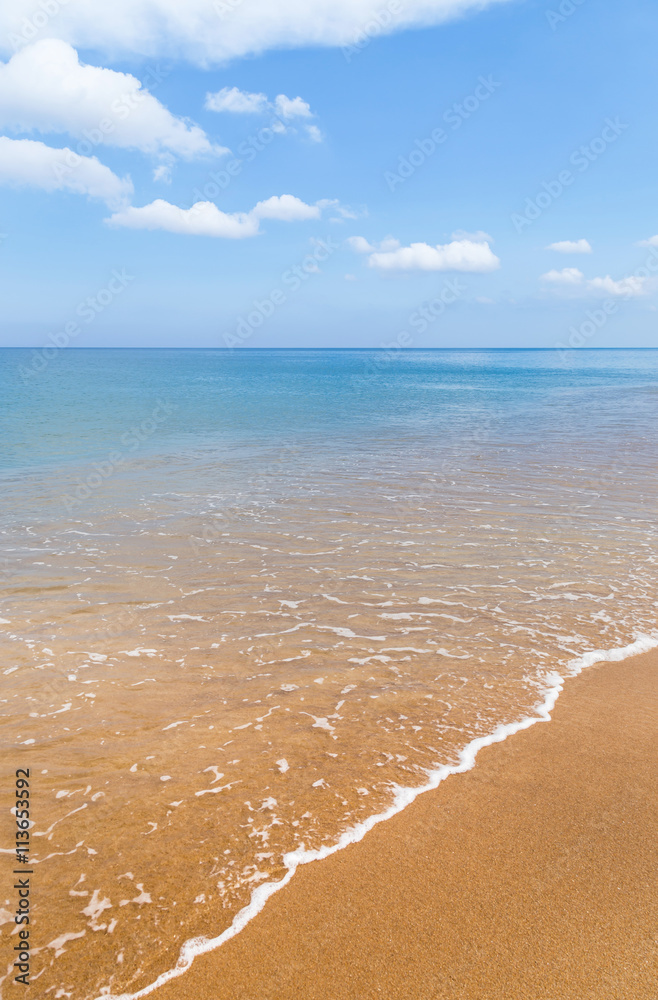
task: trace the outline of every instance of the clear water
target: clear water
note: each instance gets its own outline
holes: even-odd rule
[[[17,766],[31,767],[35,792],[35,972],[47,996],[62,989],[75,1000],[138,990],[174,964],[185,939],[220,934],[260,883],[282,877],[285,852],[333,843],[346,828],[386,807],[396,787],[422,785],[428,768],[450,762],[470,739],[532,713],[550,672],[590,649],[625,645],[656,628],[656,503],[658,351],[573,351],[566,365],[551,351],[60,351],[37,373],[30,351],[0,351],[3,604],[0,608],[4,789]]]

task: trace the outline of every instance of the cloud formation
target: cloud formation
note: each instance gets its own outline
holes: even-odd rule
[[[275,98],[274,105],[275,110],[280,117],[287,120],[300,117],[305,118],[312,117],[312,113],[309,104],[300,97],[289,98],[282,93]]]
[[[308,205],[295,196],[286,194],[279,196],[273,196],[266,200],[258,202],[250,214],[257,219],[273,219],[283,221],[300,221],[320,218],[322,206],[334,203],[330,201],[321,202],[315,205]]]
[[[224,112],[238,114],[260,114],[267,110],[269,103],[266,95],[262,93],[253,93],[242,91],[236,87],[225,87],[214,93],[210,92],[206,93],[205,109],[220,113]]]
[[[295,196],[284,194],[259,201],[250,212],[224,213],[213,202],[198,202],[188,209],[183,209],[160,198],[143,207],[125,207],[106,220],[110,226],[136,229],[161,230],[179,234],[208,236],[217,238],[238,239],[252,237],[260,233],[260,220],[301,221],[320,218],[323,202],[311,206]]]
[[[316,125],[312,124],[306,126],[306,130],[307,134],[312,141],[317,142],[322,142],[323,138],[323,135],[320,129]]]
[[[577,268],[565,268],[561,270],[552,270],[542,275],[540,279],[554,286],[557,290],[580,297],[595,296],[630,297],[639,297],[649,292],[649,278],[633,275],[617,280],[613,279],[610,275],[586,279],[584,274]]]
[[[36,21],[34,0],[13,0],[0,6],[0,44],[6,52],[17,49],[43,32],[80,47],[118,54],[163,55],[182,56],[203,65],[223,63],[227,60],[276,48],[295,48],[307,46],[348,46],[369,34],[374,23],[378,35],[412,27],[435,25],[471,11],[475,12],[505,0],[405,0],[399,13],[384,27],[376,20],[382,9],[382,0],[288,0],[165,0],[115,0],[111,3],[101,3],[97,0],[50,0],[51,15]]]
[[[553,243],[545,248],[565,254],[588,254],[592,252],[592,248],[588,240],[583,238],[576,241],[566,240]]]
[[[346,242],[356,253],[369,254],[378,251],[390,251],[395,250],[400,247],[400,242],[391,236],[387,237],[379,243],[373,245],[363,237],[359,236],[349,237]]]
[[[488,242],[466,239],[454,240],[447,244],[432,246],[426,243],[414,243],[404,248],[391,236],[377,246],[372,245],[362,237],[352,237],[347,242],[356,252],[368,254],[368,266],[381,270],[396,271],[436,271],[489,272],[498,269],[501,261],[490,249]]]
[[[55,39],[43,39],[16,52],[8,62],[0,65],[0,127],[20,132],[64,133],[83,140],[89,148],[104,144],[155,154],[172,153],[186,159],[224,153],[228,150],[213,145],[201,128],[173,115],[132,75],[81,63],[75,49],[65,42]]]
[[[558,271],[554,269],[542,275],[541,280],[554,284],[567,285],[582,285],[585,280],[584,275],[578,268],[564,268]]]
[[[129,178],[121,179],[95,157],[81,156],[67,147],[60,149],[52,148],[39,141],[24,139],[17,140],[0,136],[0,183],[34,187],[50,192],[58,190],[87,195],[102,200],[113,208],[125,202],[132,193],[133,186]]]
[[[283,94],[277,95],[272,103],[265,94],[242,91],[236,87],[226,87],[216,93],[206,93],[205,108],[212,111],[236,114],[263,114],[269,111],[277,118],[272,126],[277,131],[295,131],[288,128],[289,123],[295,119],[308,119],[314,117],[309,104],[300,97],[290,98]],[[315,124],[305,124],[306,133],[314,142],[321,142],[323,137],[320,130]]]

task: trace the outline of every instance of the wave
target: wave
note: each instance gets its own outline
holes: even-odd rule
[[[514,734],[542,721],[548,722],[566,680],[598,662],[616,662],[658,647],[658,633],[652,634],[638,634],[634,642],[628,645],[608,650],[593,650],[567,663],[562,674],[551,672],[544,675],[545,686],[542,693],[542,700],[534,707],[534,714],[516,722],[498,725],[489,735],[473,739],[459,753],[459,763],[426,770],[428,782],[416,787],[393,786],[394,796],[392,804],[385,811],[374,815],[345,831],[334,844],[311,851],[305,850],[303,846],[285,855],[283,861],[287,871],[283,879],[262,884],[254,890],[248,904],[237,913],[229,927],[215,938],[197,937],[188,940],[182,945],[178,961],[174,967],[158,976],[154,982],[134,993],[101,994],[94,1000],[139,1000],[189,970],[196,957],[216,950],[240,932],[264,907],[268,899],[291,881],[299,866],[323,859],[361,840],[374,826],[391,818],[411,804],[420,795],[435,788],[450,775],[466,772],[474,767],[477,755],[482,748],[503,741]]]

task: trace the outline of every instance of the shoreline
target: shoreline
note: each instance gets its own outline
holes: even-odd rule
[[[515,781],[514,766],[525,762],[514,759],[524,754],[515,741],[507,741],[508,735],[529,736],[534,732],[541,745],[542,737],[536,732],[535,722],[550,720],[565,683],[574,684],[584,669],[597,665],[600,671],[611,665],[630,661],[638,665],[648,658],[654,666],[648,668],[651,674],[658,664],[657,640],[644,637],[629,646],[613,650],[591,652],[571,662],[565,679],[556,673],[548,676],[544,699],[536,708],[536,714],[517,723],[500,726],[489,736],[476,739],[461,751],[459,764],[440,768],[431,773],[427,784],[418,788],[399,789],[394,804],[383,813],[346,832],[334,846],[315,852],[298,851],[286,857],[288,873],[280,883],[267,883],[256,890],[249,905],[237,914],[231,926],[213,940],[186,942],[178,966],[161,975],[155,982],[132,994],[121,994],[122,1000],[132,1000],[152,994],[171,1000],[183,1000],[191,990],[200,997],[217,1000],[221,997],[232,997],[242,992],[250,993],[255,987],[252,977],[256,977],[258,984],[258,997],[324,997],[381,996],[379,987],[370,994],[363,993],[364,985],[354,986],[355,992],[335,992],[336,984],[319,987],[317,992],[281,992],[271,993],[267,984],[271,982],[271,970],[268,976],[263,969],[253,969],[247,936],[259,941],[264,933],[266,940],[279,920],[281,911],[286,911],[291,901],[293,906],[300,903],[305,891],[317,898],[317,883],[322,887],[332,876],[332,871],[315,865],[308,871],[309,862],[322,859],[348,869],[360,866],[353,859],[357,850],[372,862],[377,850],[373,838],[378,833],[378,842],[386,841],[388,828],[396,823],[395,834],[399,837],[399,828],[405,825],[404,817],[411,813],[436,809],[435,798],[468,796],[469,792],[462,789],[457,792],[455,783],[450,783],[450,796],[446,791],[445,779],[456,774],[463,774],[462,781],[472,776],[477,754],[489,747],[496,747],[499,753],[505,748],[513,747],[504,756],[511,756],[509,781]],[[391,963],[385,973],[387,990],[391,989],[390,981],[408,965],[402,947],[398,963]],[[299,930],[305,923],[303,905],[288,929],[284,924],[284,930],[305,940],[307,935]],[[350,940],[368,934],[360,924],[368,921],[371,915],[366,905],[362,910],[362,922],[350,931]],[[387,993],[387,995],[405,997],[443,997],[443,993],[403,993]],[[498,783],[500,792],[505,796],[506,770],[498,765]],[[257,922],[252,922],[264,909],[265,903],[285,888],[286,892],[276,901],[271,902]],[[478,993],[454,993],[455,983],[446,996],[481,997]],[[483,758],[489,771],[497,767],[492,762],[492,751]],[[563,710],[561,701],[556,712],[568,716],[574,709],[570,704]],[[229,992],[218,992],[218,976],[229,986]],[[290,886],[293,874],[304,875],[304,887],[300,886],[297,879]],[[337,892],[344,894],[352,881],[351,875],[346,885],[339,885]],[[436,860],[441,858],[441,844],[433,844],[433,850],[438,852]],[[588,994],[565,992],[564,997],[580,997]],[[553,1000],[564,994],[555,992],[545,995]],[[305,967],[304,972],[314,974],[322,970]],[[342,967],[340,956],[335,956],[337,970]],[[415,845],[417,855],[428,848]],[[373,946],[370,942],[363,946],[369,954]],[[296,976],[300,976],[300,969],[292,962]],[[255,953],[262,954],[262,947],[255,945]],[[508,993],[499,996],[520,996],[524,994]],[[364,843],[365,832],[374,831]],[[476,773],[480,774],[481,766],[479,757]],[[118,1000],[118,997],[106,996],[104,1000]],[[423,867],[421,863],[416,874],[419,878]],[[218,971],[230,968],[231,975]],[[236,985],[230,986],[232,976]],[[395,868],[395,858],[390,862]],[[327,966],[323,960],[322,971]],[[318,984],[323,980],[318,974]],[[587,669],[586,678],[592,673]],[[243,956],[236,960],[236,953]],[[363,894],[368,897],[367,887]]]

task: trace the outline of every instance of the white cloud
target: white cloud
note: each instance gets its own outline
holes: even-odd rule
[[[206,93],[205,108],[210,111],[243,114],[249,114],[262,113],[270,106],[265,93],[252,93],[240,90],[236,87],[226,87],[215,93]]]
[[[369,253],[373,253],[377,251],[382,251],[386,252],[395,250],[400,247],[400,242],[396,239],[390,236],[387,237],[378,244],[372,245],[364,237],[358,236],[350,237],[345,241],[355,252],[363,254]]]
[[[341,205],[337,200],[332,200],[326,204],[334,205],[337,216],[331,219],[330,221],[337,222],[343,222],[346,220],[356,220],[362,215],[367,214],[364,210],[360,211],[356,211],[350,207]]]
[[[205,109],[217,112],[226,112],[238,114],[262,114],[270,110],[286,122],[296,118],[309,118],[314,117],[309,104],[300,97],[290,98],[283,94],[276,96],[274,102],[270,102],[265,94],[242,91],[236,87],[226,87],[215,93],[210,92],[206,93]]]
[[[579,285],[583,284],[585,280],[583,272],[576,268],[564,268],[559,271],[554,269],[542,275],[540,280],[558,284],[575,285]]]
[[[104,144],[154,153],[165,151],[190,159],[196,156],[223,153],[225,149],[213,146],[202,129],[173,115],[132,75],[81,63],[74,48],[65,42],[55,39],[43,39],[16,52],[8,62],[0,65],[0,126],[20,132],[66,133],[86,143],[81,152],[90,152],[92,146]]]
[[[50,0],[50,17],[32,0],[13,0],[0,5],[0,44],[8,51],[18,48],[42,31],[83,48],[118,54],[135,53],[148,56],[181,55],[201,64],[217,64],[233,58],[277,48],[350,45],[362,38],[374,37],[414,26],[435,25],[470,11],[476,12],[500,0],[404,0],[398,12],[386,19],[382,17],[386,7],[381,0],[269,0],[115,0],[105,3],[94,0]]]
[[[362,215],[367,214],[364,210],[360,211],[356,211],[349,206],[342,205],[338,199],[322,199],[315,203],[323,212],[326,209],[331,209],[332,213],[329,217],[329,222],[342,224],[347,220],[356,220]]]
[[[347,238],[346,242],[356,253],[370,253],[375,251],[375,247],[370,244],[364,237],[358,236],[355,236]]]
[[[121,179],[95,157],[83,157],[68,148],[57,149],[50,147],[39,141],[24,139],[15,140],[7,137],[0,137],[0,182],[17,186],[32,186],[47,191],[62,190],[101,199],[113,207],[122,203],[132,194],[133,186],[129,179]]]
[[[260,221],[264,219],[284,221],[301,221],[320,218],[321,204],[309,205],[293,195],[280,195],[261,201],[250,212],[224,213],[213,202],[198,202],[187,210],[160,199],[142,207],[127,207],[117,212],[105,221],[113,226],[137,229],[162,230],[179,234],[207,236],[230,239],[248,238],[260,233]]]
[[[648,279],[644,277],[631,276],[618,280],[614,280],[608,274],[604,277],[596,277],[592,279],[587,283],[589,288],[594,292],[606,295],[630,297],[636,297],[646,294],[649,290],[648,283]]]
[[[271,103],[265,94],[242,91],[236,87],[226,87],[216,93],[206,93],[205,108],[212,111],[239,114],[263,114],[269,111],[276,116],[271,126],[276,132],[295,132],[287,123],[299,118],[306,119],[314,117],[309,104],[300,97],[290,98],[281,93]],[[322,131],[314,124],[306,124],[305,129],[308,136],[313,142],[323,142]]]
[[[308,135],[311,140],[319,143],[323,141],[323,135],[320,129],[315,125],[307,125],[306,130]]]
[[[189,209],[183,209],[162,199],[158,199],[143,207],[130,206],[116,213],[106,221],[112,226],[136,229],[163,230],[178,234],[210,236],[231,239],[238,239],[256,235],[259,230],[259,221],[248,213],[238,213],[228,214],[221,211],[211,202],[198,202]]]
[[[587,239],[580,239],[576,241],[567,240],[555,242],[545,248],[567,254],[587,254],[592,252],[592,248]]]
[[[172,175],[171,166],[167,164],[162,164],[155,168],[153,175],[154,182],[161,181],[165,183],[171,183]]]
[[[369,254],[368,266],[382,270],[397,270],[487,272],[497,269],[500,265],[499,259],[491,250],[487,241],[477,242],[466,239],[455,240],[448,244],[432,246],[426,243],[414,243],[406,247],[401,247],[397,241],[390,238],[378,247],[374,247],[361,237],[353,237],[349,243],[357,252]]]
[[[559,290],[581,297],[593,296],[636,297],[646,294],[651,290],[648,277],[630,276],[617,280],[608,275],[586,279],[583,273],[577,268],[565,268],[559,271],[552,270],[541,276],[541,280],[551,283]]]
[[[312,113],[309,104],[299,96],[292,99],[281,93],[275,98],[274,107],[277,114],[284,119],[289,120],[298,117],[306,118],[312,117]]]
[[[317,205],[309,205],[293,195],[283,195],[281,196],[273,196],[266,200],[258,202],[250,214],[257,219],[274,219],[282,221],[299,221],[319,218],[321,214],[321,208]]]
[[[636,245],[643,247],[658,247],[658,235],[651,236],[647,239],[639,241]]]

